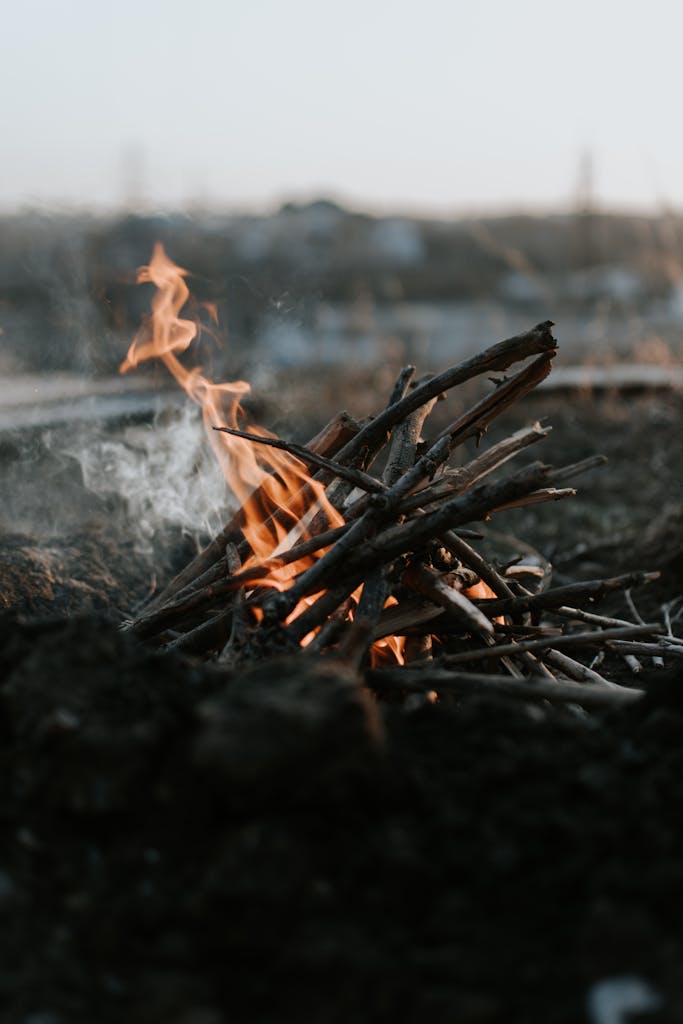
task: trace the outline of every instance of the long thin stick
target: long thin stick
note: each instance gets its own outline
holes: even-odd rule
[[[453,446],[462,444],[471,437],[479,438],[484,434],[491,422],[513,403],[524,397],[549,375],[555,351],[541,354],[529,364],[513,376],[497,383],[496,389],[483,398],[442,431],[438,438],[450,436],[453,442]]]
[[[542,651],[550,648],[579,647],[604,644],[608,641],[655,634],[661,630],[661,623],[641,625],[557,636],[500,645],[452,654],[444,655],[441,660],[443,664],[449,666],[497,656],[521,654],[525,652]]]
[[[607,646],[611,649],[619,653],[626,652],[633,654],[638,654],[654,656],[670,655],[676,658],[683,658],[683,645],[668,642],[648,643],[638,643],[626,641],[621,641],[615,638],[614,642],[610,642]],[[657,632],[661,632],[660,628]]]
[[[571,679],[585,683],[591,683],[613,689],[616,685],[592,669],[573,659],[563,652],[550,649],[543,656],[545,661],[555,668],[561,671]]]
[[[651,582],[659,578],[660,572],[644,572],[639,571],[616,577],[586,581],[548,589],[540,594],[500,599],[483,599],[477,603],[487,614],[494,615],[512,613],[518,611],[551,609],[565,605],[567,600],[583,599],[598,600],[608,593],[625,589],[631,586],[640,586]]]
[[[383,493],[386,489],[386,485],[372,476],[354,468],[345,466],[323,456],[319,455],[309,448],[274,437],[257,435],[237,429],[224,426],[213,426],[213,430],[234,436],[283,451],[304,462],[308,462],[348,481],[357,487],[370,493]]]
[[[492,694],[524,699],[541,699],[564,703],[575,703],[586,708],[599,709],[632,705],[645,695],[643,690],[620,687],[609,688],[566,681],[554,681],[539,677],[519,679],[508,676],[453,672],[427,664],[423,669],[380,669],[367,671],[366,676],[369,687],[379,693],[385,693],[391,690],[421,692],[433,690],[437,692],[457,692],[469,694]]]
[[[545,321],[523,334],[507,339],[429,379],[406,395],[402,400],[387,408],[366,426],[336,454],[338,461],[348,463],[366,447],[371,446],[375,440],[419,407],[442,393],[478,375],[505,370],[514,363],[533,355],[556,351],[557,342],[552,333],[553,321]]]

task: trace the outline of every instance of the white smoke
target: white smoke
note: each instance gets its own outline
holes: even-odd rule
[[[85,486],[100,497],[116,495],[124,500],[138,551],[147,553],[152,551],[155,536],[166,528],[175,527],[197,538],[217,532],[224,523],[228,508],[235,505],[206,437],[199,410],[188,403],[171,414],[166,413],[153,424],[126,427],[119,439],[99,438],[84,446],[66,452],[80,463]]]

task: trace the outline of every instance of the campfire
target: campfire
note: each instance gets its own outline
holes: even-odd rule
[[[306,445],[291,443],[246,422],[240,401],[250,388],[244,381],[215,385],[196,367],[188,369],[180,358],[196,337],[198,324],[182,315],[190,297],[185,270],[173,264],[159,244],[137,279],[156,285],[151,314],[136,337],[121,368],[124,373],[148,359],[160,359],[201,410],[208,437],[238,506],[221,532],[124,628],[155,645],[233,664],[283,653],[340,659],[358,671],[375,693],[401,695],[418,692],[433,700],[446,693],[486,689],[596,706],[635,700],[641,691],[615,685],[589,664],[597,650],[629,656],[634,650],[662,652],[673,640],[662,623],[631,623],[597,614],[592,607],[604,594],[649,582],[658,574],[642,572],[554,586],[551,563],[525,543],[504,562],[487,554],[480,525],[528,505],[572,497],[574,478],[604,462],[599,454],[557,469],[535,460],[514,472],[506,465],[547,436],[549,428],[535,422],[486,448],[479,444],[493,420],[539,385],[549,374],[558,348],[550,320],[497,344],[440,373],[415,381],[415,367],[404,366],[377,414],[361,423],[341,411]],[[477,377],[489,377],[491,390],[440,430],[430,433],[428,417],[439,399]],[[471,438],[478,442],[474,458],[455,464],[456,455]]]

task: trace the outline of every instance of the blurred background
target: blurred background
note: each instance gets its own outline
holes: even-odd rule
[[[30,0],[5,12],[0,127],[4,139],[0,195],[0,403],[17,402],[18,375],[60,372],[95,378],[114,373],[151,297],[131,284],[159,238],[175,261],[191,271],[193,293],[218,304],[223,345],[207,344],[201,360],[217,376],[277,374],[310,366],[355,367],[412,360],[425,368],[438,367],[544,318],[555,320],[564,363],[627,361],[673,367],[683,354],[683,146],[678,124],[678,46],[683,20],[680,6],[661,0],[648,4],[576,1],[572,6],[525,0],[475,5],[454,0],[345,0],[258,0],[93,4],[85,0]]]

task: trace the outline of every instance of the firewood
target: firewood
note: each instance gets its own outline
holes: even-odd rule
[[[610,641],[638,636],[656,634],[661,627],[656,623],[564,635],[498,645],[494,648],[497,656],[514,656],[519,654],[563,647],[587,647],[595,645],[606,645],[611,646]],[[489,658],[492,653],[491,648],[482,648],[475,650],[466,651],[456,654],[444,655],[442,660],[444,664],[449,666]]]
[[[454,672],[429,665],[424,668],[382,669],[370,670],[366,675],[369,687],[379,694],[395,691],[418,692],[432,691],[450,693],[504,696],[520,700],[547,700],[556,702],[577,704],[585,708],[605,709],[633,705],[643,697],[644,690],[621,687],[604,687],[597,685],[588,685],[567,681],[551,681],[541,678],[520,679],[502,675]]]
[[[526,699],[553,699],[589,707],[621,706],[638,698],[639,691],[620,687],[566,652],[612,651],[621,656],[681,657],[683,645],[671,632],[671,617],[662,625],[599,616],[591,609],[602,596],[654,581],[658,574],[641,572],[553,587],[551,563],[527,544],[513,540],[514,557],[502,566],[485,555],[477,525],[509,510],[574,496],[568,482],[605,462],[599,454],[556,469],[536,460],[502,477],[501,468],[547,436],[550,429],[534,421],[454,467],[448,461],[468,439],[479,442],[495,418],[519,401],[548,376],[557,349],[549,321],[411,386],[415,367],[402,368],[381,411],[362,425],[339,413],[307,446],[216,423],[215,429],[254,444],[278,448],[298,471],[297,482],[276,507],[266,480],[195,559],[125,628],[166,649],[233,663],[304,651],[308,662],[332,657],[363,676],[375,693],[494,693]],[[480,375],[503,373],[518,362],[523,364],[424,443],[433,404],[447,391]],[[250,547],[247,510],[258,509],[266,537],[272,526],[272,551]],[[407,663],[391,669],[370,669],[381,648]],[[470,667],[482,661],[496,671],[488,676],[470,672]],[[384,448],[386,456],[382,472],[370,472]]]

